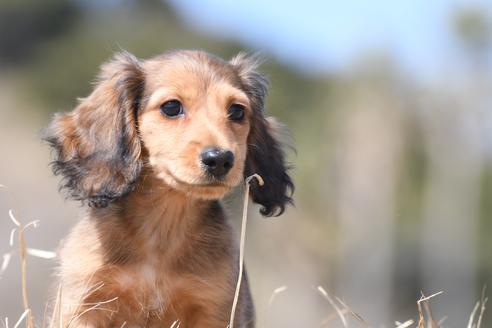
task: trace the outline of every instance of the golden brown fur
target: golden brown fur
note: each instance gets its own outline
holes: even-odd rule
[[[60,273],[62,288],[62,317],[64,327],[169,327],[178,319],[182,327],[227,327],[237,276],[238,253],[229,224],[218,200],[252,173],[259,173],[265,181],[264,188],[254,184],[250,190],[253,201],[262,205],[262,215],[280,215],[291,200],[289,193],[293,186],[285,167],[283,152],[274,132],[275,126],[264,115],[264,101],[267,86],[266,79],[256,71],[257,63],[253,60],[241,55],[228,62],[201,51],[175,51],[141,62],[128,53],[122,53],[103,66],[99,81],[90,96],[82,100],[72,112],[56,115],[48,131],[47,139],[55,151],[54,172],[63,176],[63,185],[71,197],[89,205],[85,218],[79,222],[62,245]],[[234,155],[234,164],[223,178],[212,178],[205,173],[199,156],[209,146],[231,151]],[[254,327],[254,312],[246,277],[242,286],[235,327]],[[161,106],[171,100],[179,100],[184,109],[183,115],[171,118],[163,115]],[[233,104],[244,106],[244,121],[232,122],[227,110]]]

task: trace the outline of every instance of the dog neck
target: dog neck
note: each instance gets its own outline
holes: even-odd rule
[[[179,248],[194,231],[200,227],[201,218],[214,201],[210,201],[194,198],[165,184],[162,180],[147,171],[141,177],[135,188],[130,194],[114,203],[104,211],[98,213],[99,221],[110,221],[119,228],[113,234],[132,236],[133,240],[138,240],[137,244],[145,245],[147,252],[153,249],[164,252]]]

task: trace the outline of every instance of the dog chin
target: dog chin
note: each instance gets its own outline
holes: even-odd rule
[[[196,182],[187,182],[176,177],[168,172],[162,173],[157,176],[162,179],[166,184],[172,188],[182,192],[194,198],[209,200],[213,200],[222,198],[234,187],[227,184],[220,182],[202,182],[204,183]]]
[[[208,200],[214,200],[223,198],[232,188],[225,186],[208,186],[206,187],[201,186],[197,187],[187,187],[186,193],[195,198],[203,199]]]

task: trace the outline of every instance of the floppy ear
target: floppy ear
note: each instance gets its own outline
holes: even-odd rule
[[[240,54],[231,60],[231,64],[235,67],[241,80],[242,85],[250,100],[253,112],[250,131],[248,137],[248,146],[246,164],[244,173],[245,177],[249,176],[255,173],[259,174],[264,180],[264,185],[260,186],[254,178],[251,183],[250,192],[253,201],[261,205],[260,213],[265,216],[278,216],[283,213],[287,204],[292,204],[292,194],[294,190],[294,185],[288,173],[288,168],[285,162],[285,156],[279,136],[280,125],[271,117],[266,118],[264,112],[264,106],[269,84],[265,76],[258,72],[259,60],[253,57],[248,57],[243,54]]]
[[[81,99],[79,104],[72,112],[56,114],[48,130],[45,138],[54,149],[55,158],[52,163],[54,174],[63,176],[61,188],[66,188],[73,199],[87,202],[92,207],[107,207],[110,202],[123,196],[131,191],[139,175],[142,165],[140,156],[141,146],[137,131],[137,114],[144,85],[144,75],[139,62],[134,56],[126,52],[118,53],[110,62],[102,66],[98,81],[93,91],[87,98]]]

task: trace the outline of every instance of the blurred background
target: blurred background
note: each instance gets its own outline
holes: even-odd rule
[[[112,0],[0,0],[0,254],[11,252],[9,233],[14,226],[7,216],[10,208],[23,223],[38,219],[41,226],[26,232],[28,246],[55,251],[61,239],[77,221],[81,211],[78,204],[65,200],[57,191],[58,179],[51,175],[49,148],[40,141],[40,132],[54,112],[73,109],[77,98],[88,94],[100,64],[109,59],[116,50],[125,49],[144,59],[174,48],[200,48],[230,59],[237,51],[259,52],[267,59],[262,69],[272,81],[267,111],[288,125],[297,151],[289,155],[297,188],[295,195],[296,206],[278,219],[262,219],[253,210],[249,221],[246,258],[258,314],[258,327],[338,327],[340,322],[329,319],[335,311],[316,289],[318,285],[342,299],[374,327],[394,327],[395,320],[417,319],[415,303],[422,293],[445,292],[431,302],[435,319],[446,318],[443,327],[464,327],[484,285],[492,284],[492,2],[456,0],[361,1],[209,0],[138,1]],[[36,320],[40,325],[49,296],[55,293],[54,260],[28,258],[28,285]],[[16,253],[0,279],[0,316],[15,319],[23,312],[18,257]],[[240,221],[241,201],[237,195],[226,202],[236,224]],[[483,327],[492,326],[490,310]],[[273,301],[271,292],[282,286]]]

